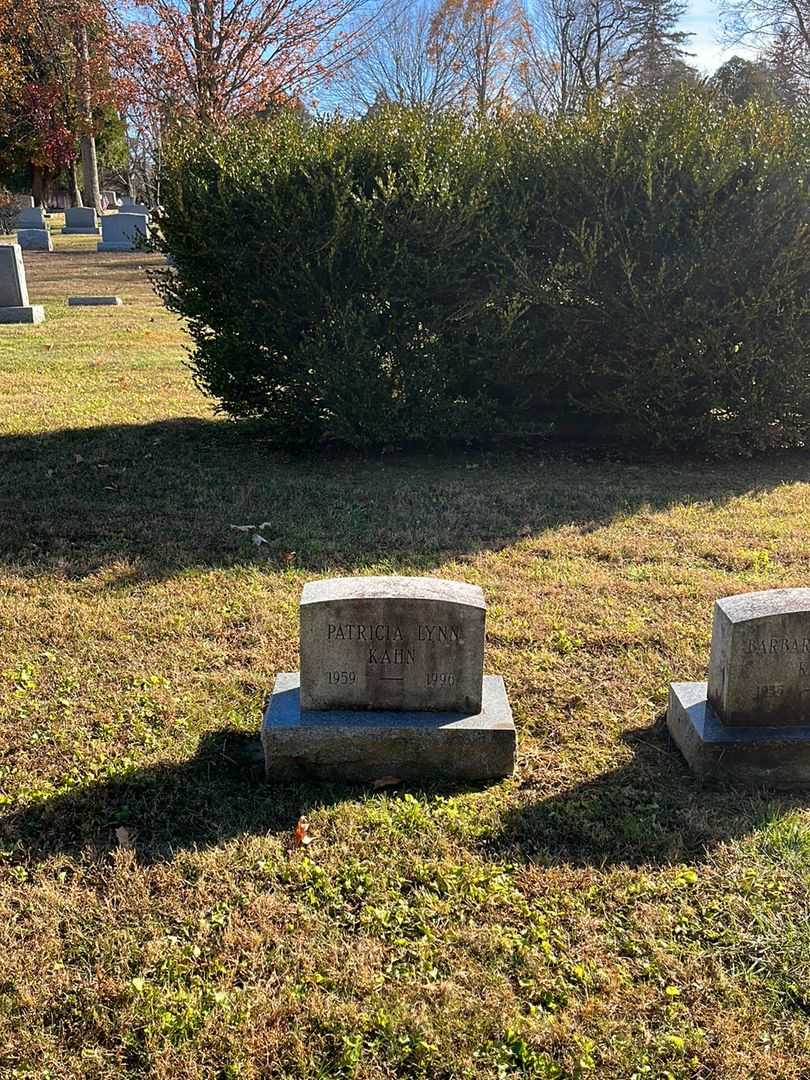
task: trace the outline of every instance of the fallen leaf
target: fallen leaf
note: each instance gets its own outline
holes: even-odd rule
[[[270,527],[273,523],[269,521],[263,521],[258,527],[259,530],[263,530]]]
[[[312,837],[308,836],[309,824],[305,817],[301,815],[296,825],[294,833],[294,842],[296,848],[307,846],[312,843]]]
[[[385,776],[372,781],[372,786],[375,790],[398,785],[401,783],[401,778],[393,776]]]
[[[285,553],[284,557],[284,561],[286,565],[291,565],[295,560],[296,556],[296,552],[293,551]]]
[[[233,530],[244,532],[248,532],[256,529],[257,526],[251,524],[243,525],[231,524],[230,527]]]
[[[123,849],[130,850],[134,849],[134,840],[132,835],[126,827],[116,827],[115,834],[118,846]]]
[[[264,537],[262,537],[259,533],[255,533],[252,539],[253,545],[259,546],[262,544],[266,544],[267,542]]]

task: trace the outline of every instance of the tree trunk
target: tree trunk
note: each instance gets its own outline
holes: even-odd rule
[[[81,119],[84,130],[81,136],[81,151],[84,182],[84,199],[86,205],[94,206],[100,216],[102,209],[95,140],[93,129],[93,109],[88,38],[86,27],[82,25],[76,33],[76,44],[79,55],[81,76],[80,93]]]
[[[44,206],[44,198],[45,180],[42,166],[38,165],[32,165],[32,193],[35,205],[40,207]]]
[[[74,207],[83,207],[83,202],[80,188],[79,173],[79,167],[78,160],[74,160],[71,169],[71,196]]]

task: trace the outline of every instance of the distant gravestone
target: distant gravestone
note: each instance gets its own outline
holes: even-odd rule
[[[43,251],[53,252],[53,246],[50,231],[46,228],[29,228],[25,229],[18,229],[16,234],[17,242],[22,250]]]
[[[63,230],[63,235],[98,235],[99,231],[96,212],[94,207],[74,207],[65,209],[65,224]]]
[[[425,778],[484,779],[510,775],[514,766],[516,735],[502,678],[483,675],[485,604],[480,587],[440,579],[391,576],[335,579],[305,585],[300,608],[301,673],[279,674],[264,720],[262,734],[268,776],[279,778],[305,774],[320,779],[371,780],[390,775],[412,780]]]
[[[148,215],[150,211],[148,207],[144,204],[139,203],[129,196],[124,196],[120,202],[120,211],[127,213],[139,213]]]
[[[743,594],[718,600],[715,607],[708,682],[671,684],[668,717],[669,729],[690,765],[700,774],[779,786],[810,785],[810,588],[795,588]]]
[[[121,306],[123,303],[122,299],[116,296],[107,295],[101,296],[77,296],[69,297],[67,302],[69,306]]]
[[[41,208],[27,207],[20,210],[16,220],[16,230],[31,229],[46,229],[45,211]]]
[[[0,246],[0,323],[41,323],[45,318],[43,306],[30,305],[21,250],[18,244]]]
[[[116,208],[120,206],[120,200],[117,193],[112,190],[105,190],[101,192],[103,206],[106,208]]]
[[[141,214],[120,212],[120,213],[103,215],[101,220],[102,238],[97,247],[98,252],[127,252],[136,250],[135,243],[138,236],[148,236],[148,218],[146,214]]]
[[[34,197],[30,195],[19,195],[17,198],[17,203],[20,210],[22,210],[34,208],[35,204]]]

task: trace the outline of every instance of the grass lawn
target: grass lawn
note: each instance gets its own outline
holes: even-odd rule
[[[294,457],[274,452],[259,435],[217,419],[184,366],[185,333],[151,294],[140,255],[95,255],[92,239],[56,237],[55,254],[26,253],[31,300],[47,305],[42,327],[0,327],[0,1073],[5,1078],[407,1078],[807,1078],[810,1074],[810,816],[803,798],[704,786],[693,779],[661,728],[668,681],[705,676],[713,599],[738,591],[809,583],[810,463],[803,455],[731,464],[594,462],[545,453]],[[505,676],[519,729],[519,767],[514,779],[488,788],[419,790],[265,785],[252,753],[263,702],[277,671],[297,668],[297,602],[304,581],[329,574],[431,573],[479,583],[489,600],[486,670]],[[67,309],[67,294],[118,293],[124,308]],[[315,843],[292,852],[292,828],[305,812]],[[257,547],[230,525],[264,521],[267,544]]]

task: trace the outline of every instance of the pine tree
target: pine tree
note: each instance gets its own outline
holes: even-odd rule
[[[693,35],[676,29],[688,5],[680,0],[629,0],[626,10],[628,27],[626,50],[623,58],[624,84],[646,94],[655,95],[666,91],[673,86],[673,73],[682,70],[686,57],[691,55],[682,46]]]

